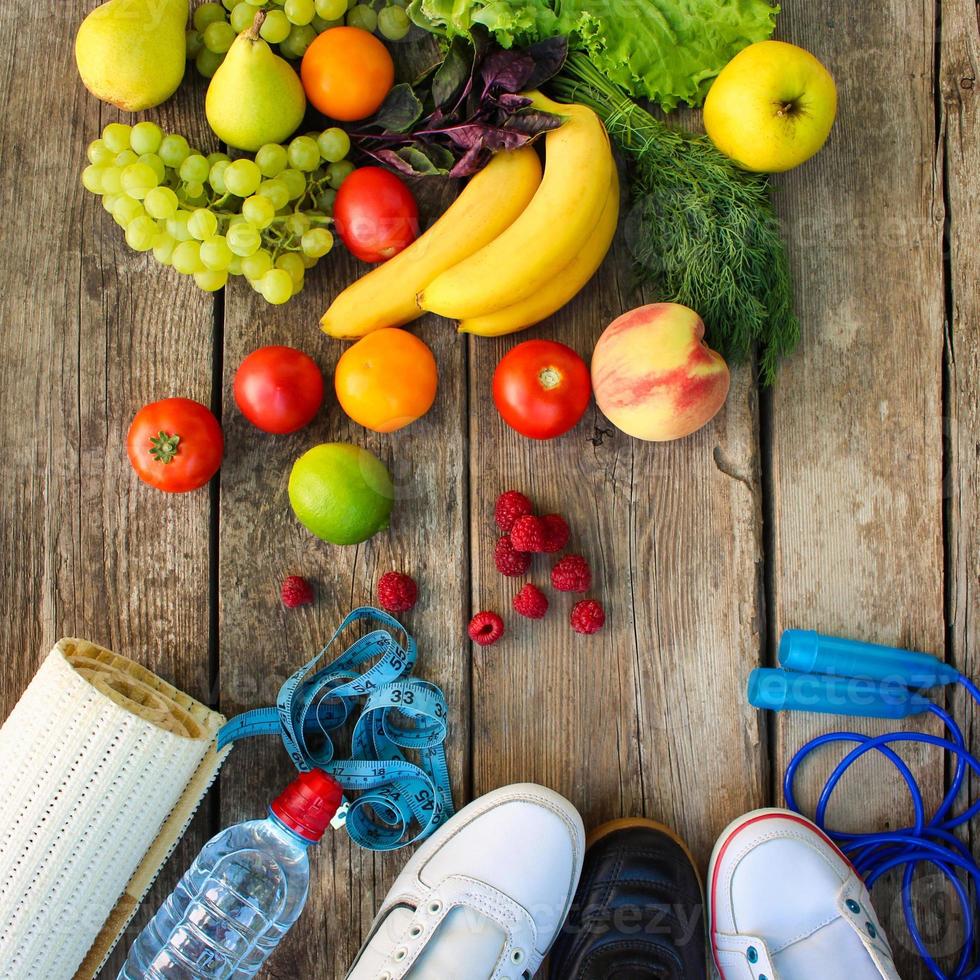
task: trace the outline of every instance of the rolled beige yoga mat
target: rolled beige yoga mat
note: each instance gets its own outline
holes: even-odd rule
[[[182,834],[227,755],[215,753],[214,736],[226,719],[134,662],[84,640],[63,639],[53,648],[0,730],[0,977],[4,980],[65,980],[95,977]]]

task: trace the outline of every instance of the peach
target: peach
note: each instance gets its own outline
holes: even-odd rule
[[[704,343],[704,323],[695,311],[675,303],[659,303],[640,307],[623,314],[606,328],[595,347],[591,367],[592,382],[597,405],[613,424],[627,434],[644,440],[665,441],[683,437],[702,427],[719,411],[727,396],[730,382],[729,368],[723,358]]]

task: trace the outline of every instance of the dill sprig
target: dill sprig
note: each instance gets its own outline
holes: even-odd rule
[[[774,382],[778,360],[793,350],[799,339],[799,325],[794,313],[788,262],[776,214],[771,206],[767,177],[741,170],[715,148],[707,137],[670,128],[632,100],[622,88],[606,79],[584,55],[569,56],[562,74],[550,86],[563,98],[591,106],[603,119],[612,139],[631,159],[631,208],[626,220],[626,233],[639,280],[653,286],[664,301],[678,302],[696,310],[705,322],[708,342],[733,364],[745,361],[758,343],[760,373],[765,385]]]

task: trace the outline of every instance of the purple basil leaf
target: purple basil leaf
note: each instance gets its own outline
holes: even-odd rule
[[[376,114],[364,123],[366,127],[379,128],[387,133],[405,133],[411,130],[420,119],[423,109],[422,103],[408,83],[400,83],[391,89]]]
[[[483,146],[475,145],[469,148],[450,171],[449,176],[453,178],[470,176],[483,168],[489,160],[491,154]]]
[[[534,71],[525,85],[529,89],[537,89],[561,70],[566,60],[568,48],[568,39],[564,36],[559,36],[546,39],[530,46],[527,50],[535,65]]]
[[[530,109],[509,116],[506,121],[506,128],[518,131],[532,136],[558,128],[563,124],[563,118],[559,115],[538,110]]]
[[[420,143],[415,145],[403,147],[397,151],[397,155],[412,168],[415,174],[421,176],[443,175],[447,174],[447,168],[439,166],[430,155],[429,148]]]
[[[494,101],[500,108],[508,112],[515,112],[527,108],[532,104],[529,98],[518,93],[502,92],[495,96]]]
[[[526,88],[528,80],[535,74],[535,62],[528,53],[517,49],[505,50],[500,49],[493,52],[486,58],[480,69],[483,82],[483,94],[484,98],[493,88],[507,92],[516,93]]]
[[[367,150],[366,152],[375,159],[389,168],[407,176],[420,176],[412,165],[400,156],[398,152],[390,149],[382,149],[380,150]]]

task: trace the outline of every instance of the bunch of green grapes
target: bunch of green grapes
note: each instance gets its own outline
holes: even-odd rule
[[[132,126],[111,122],[87,149],[88,161],[81,178],[86,189],[101,196],[103,207],[125,231],[126,241],[136,251],[152,251],[157,261],[193,278],[199,287],[210,292],[224,287],[230,275],[243,275],[269,303],[283,304],[303,288],[305,271],[333,248],[332,207],[337,188],[355,167],[346,158],[351,146],[347,134],[339,127],[295,137],[288,145],[266,144],[253,156],[233,160],[224,153],[201,154],[180,134],[165,134],[157,124],[145,121]]]
[[[406,0],[274,0],[224,0],[220,3],[208,1],[196,8],[192,17],[193,27],[187,32],[187,57],[194,61],[199,73],[207,78],[213,76],[237,35],[251,25],[258,10],[266,10],[266,17],[259,31],[261,37],[277,48],[280,55],[288,59],[300,59],[315,38],[329,28],[346,24],[377,33],[394,42],[403,39],[409,32],[411,24],[405,9]]]

